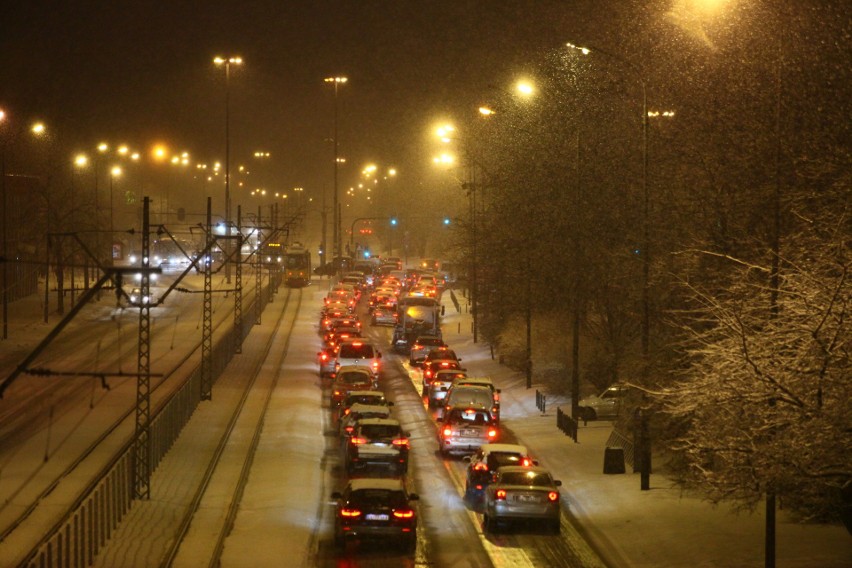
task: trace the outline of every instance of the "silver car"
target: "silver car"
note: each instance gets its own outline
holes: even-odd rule
[[[443,455],[458,453],[472,453],[485,444],[497,441],[499,434],[499,430],[489,411],[489,407],[481,405],[455,408],[444,414],[438,427],[438,437],[440,450]]]
[[[494,532],[499,521],[510,522],[514,520],[537,520],[544,521],[553,533],[559,533],[561,528],[560,517],[560,496],[559,489],[561,481],[553,479],[550,473],[542,467],[504,466],[498,468],[491,483],[486,487],[483,520],[483,530]]]
[[[585,420],[608,419],[614,419],[620,414],[623,404],[625,398],[628,393],[629,387],[620,385],[616,385],[608,388],[599,395],[582,398],[578,401],[579,419]]]

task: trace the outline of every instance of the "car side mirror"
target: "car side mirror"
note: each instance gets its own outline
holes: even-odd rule
[[[501,389],[497,388],[499,389],[496,389],[496,393],[499,393],[497,394],[501,393]]]
[[[393,401],[389,401],[387,404],[387,406],[391,407],[394,406],[394,402]]]
[[[561,486],[562,484],[561,480],[555,480],[554,483],[557,486]]]
[[[442,316],[445,315],[445,308],[446,308],[443,304],[441,307],[441,314]]]
[[[417,494],[413,493],[408,496],[409,501],[417,501],[419,500],[419,496]]]
[[[458,358],[457,361],[460,362],[463,360],[460,358]]]
[[[404,437],[409,438],[411,437],[411,433],[409,432],[405,432],[403,433]]]
[[[339,492],[336,491],[331,493],[331,498],[334,499],[340,499],[342,498],[342,494]]]
[[[470,463],[471,459],[472,456],[468,455],[464,455],[466,456],[463,456],[463,461],[467,463]]]
[[[539,461],[537,460],[532,460],[532,465],[537,466],[539,465]]]
[[[382,358],[382,355],[380,351],[378,354],[377,352],[377,358],[380,359]]]

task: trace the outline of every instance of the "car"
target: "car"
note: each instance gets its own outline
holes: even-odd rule
[[[438,431],[438,437],[440,452],[444,455],[474,452],[484,444],[496,442],[499,437],[499,431],[488,407],[480,405],[476,406],[454,408],[442,416]]]
[[[478,377],[472,377],[464,376],[456,379],[450,387],[467,386],[483,386],[491,390],[494,403],[494,411],[499,421],[500,399],[500,394],[501,390],[495,386],[491,378],[482,376]]]
[[[439,335],[420,335],[414,342],[411,347],[409,355],[409,364],[412,366],[420,366],[432,351],[438,348],[447,346]]]
[[[328,346],[330,347],[325,347],[317,353],[317,357],[319,366],[319,373],[321,378],[329,377],[334,375],[335,368],[336,348]]]
[[[435,376],[441,371],[467,371],[462,368],[459,362],[454,360],[434,360],[436,361],[428,362],[423,364],[422,381],[423,394],[427,393]]]
[[[497,424],[499,421],[499,406],[494,403],[493,392],[486,386],[452,386],[447,392],[444,402],[444,406],[439,413],[440,417],[455,408],[464,407],[469,407],[473,405],[481,406],[488,409],[491,416]]]
[[[383,471],[388,471],[393,475],[402,475],[408,470],[409,440],[409,434],[403,431],[398,421],[390,418],[362,418],[357,421],[351,434],[348,438],[344,452],[344,462],[347,474],[351,476],[359,470],[368,469],[373,471],[377,468]]]
[[[346,365],[342,366],[336,366],[335,374],[331,389],[331,401],[333,406],[338,406],[348,394],[350,391],[359,390],[375,390],[377,387],[377,382],[375,376],[369,367],[358,365]]]
[[[144,297],[142,293],[141,288],[135,286],[128,295],[129,302],[134,305],[152,304],[156,302],[153,292],[149,290],[149,294]]]
[[[583,420],[610,419],[616,418],[621,412],[624,400],[630,388],[623,385],[614,385],[603,391],[600,395],[581,398],[578,402],[579,419]]]
[[[352,405],[359,404],[373,406],[384,406],[388,407],[393,406],[393,402],[387,400],[383,392],[376,390],[358,390],[354,391],[349,391],[338,407],[338,418],[341,419],[350,413]]]
[[[390,418],[390,406],[387,404],[373,404],[355,403],[350,407],[348,412],[343,416],[338,425],[339,435],[345,439],[352,434],[359,420],[366,418]]]
[[[395,308],[388,308],[378,307],[373,309],[371,316],[371,321],[372,325],[388,325],[395,326],[398,320],[397,312]]]
[[[446,397],[448,391],[452,385],[454,380],[466,377],[466,372],[458,370],[440,370],[435,375],[428,385],[424,384],[422,395],[427,398],[427,403],[430,408],[441,406]]]
[[[393,543],[399,543],[410,553],[416,549],[417,514],[413,502],[418,500],[417,494],[408,492],[402,480],[391,478],[357,478],[350,480],[343,491],[331,493],[331,498],[335,500],[334,545],[340,548],[344,547],[347,540],[383,539]]]
[[[498,468],[485,492],[483,512],[483,530],[495,532],[498,523],[504,521],[509,522],[517,520],[538,520],[546,522],[552,532],[559,533],[561,528],[560,517],[561,513],[559,488],[562,481],[554,480],[547,470],[538,466],[527,467],[521,466],[504,466]]]
[[[359,365],[368,366],[378,378],[381,371],[381,367],[380,363],[382,356],[381,352],[368,342],[357,340],[341,343],[336,354],[336,359],[335,363],[336,367],[340,367],[348,365]]]
[[[496,443],[482,445],[472,456],[465,456],[468,466],[466,471],[465,496],[476,498],[482,498],[486,487],[490,484],[494,472],[500,467],[514,465],[527,467],[538,465],[538,461],[532,459],[526,446],[515,444]]]

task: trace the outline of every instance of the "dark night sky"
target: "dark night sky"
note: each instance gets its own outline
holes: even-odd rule
[[[371,160],[411,167],[429,160],[417,152],[430,123],[440,115],[458,117],[461,108],[474,110],[490,84],[505,84],[545,49],[557,47],[570,35],[582,35],[584,13],[600,15],[600,3],[589,0],[480,0],[456,1],[356,0],[205,2],[34,1],[7,3],[0,14],[0,104],[14,113],[46,119],[66,139],[84,147],[103,139],[147,145],[158,139],[173,143],[205,161],[224,157],[224,72],[211,64],[214,54],[241,54],[246,64],[231,76],[232,153],[237,162],[259,147],[271,151],[281,188],[301,185],[310,189],[330,183],[330,162],[333,99],[322,77],[345,73],[350,81],[340,92],[340,152],[354,167]]]

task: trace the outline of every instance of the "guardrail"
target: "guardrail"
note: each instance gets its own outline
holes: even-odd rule
[[[458,313],[461,313],[461,307],[459,302],[453,290],[451,288],[450,293],[450,297],[453,304]]]
[[[59,568],[89,566],[132,505],[134,490],[134,440],[130,439],[119,452],[73,503],[66,514],[35,546],[20,565],[30,568]],[[150,430],[149,470],[153,473],[190,418],[200,401],[200,363],[186,381],[152,416]],[[212,349],[212,369],[214,382],[218,378],[234,354],[233,328],[221,336]],[[271,301],[275,283],[270,281],[264,288],[261,300],[265,306]],[[244,340],[254,325],[254,318],[244,318],[242,332]],[[253,313],[254,299],[243,310],[247,313]]]

